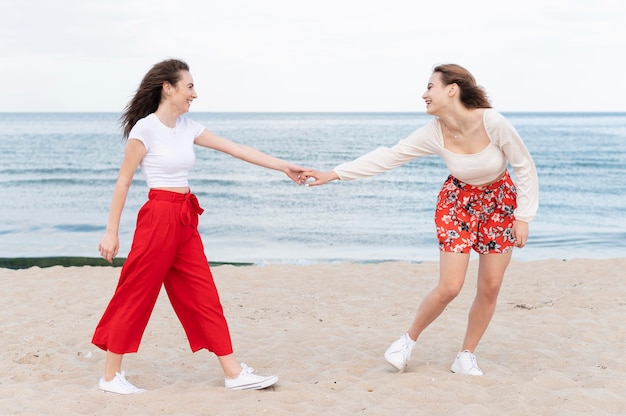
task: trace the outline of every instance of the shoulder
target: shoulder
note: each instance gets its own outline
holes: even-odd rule
[[[152,113],[145,117],[138,120],[132,128],[131,131],[131,135],[134,131],[136,133],[141,132],[145,132],[150,130],[154,128],[155,124],[156,116]]]
[[[484,126],[491,141],[497,144],[501,147],[513,141],[520,141],[521,139],[517,130],[507,118],[499,112],[493,109],[487,109],[484,114]]]
[[[417,128],[409,137],[411,137],[415,140],[424,141],[434,143],[438,143],[441,138],[441,128],[439,118],[435,117],[428,121],[423,125]]]
[[[188,127],[189,126],[201,125],[202,124],[186,116],[183,115],[179,116],[179,117],[177,121],[177,125],[182,126]]]
[[[155,114],[153,113],[152,113],[142,118],[137,121],[134,127],[140,126],[141,127],[151,126],[155,124],[155,122],[157,119]]]
[[[484,108],[483,119],[485,123],[485,124],[490,123],[497,123],[506,122],[506,118],[498,111],[492,108],[486,108],[485,110]]]
[[[156,124],[155,121],[156,117],[153,113],[137,121],[129,133],[128,139],[135,139],[139,140],[144,143],[145,147],[148,148],[149,146],[150,140],[154,133]]]
[[[437,117],[433,117],[424,124],[415,129],[411,134],[411,136],[418,137],[425,139],[431,139],[436,138],[441,130],[440,125],[439,119]]]
[[[491,131],[499,131],[514,130],[513,125],[509,122],[505,116],[496,110],[491,108],[489,109],[485,109],[483,116],[483,120],[485,128],[488,132]]]
[[[177,121],[177,126],[183,129],[192,133],[194,138],[204,131],[205,127],[202,123],[196,121],[188,117],[180,115]]]
[[[434,117],[415,130],[404,139],[397,144],[401,147],[408,146],[415,149],[419,149],[422,155],[429,154],[439,154],[441,149],[443,146],[443,142],[439,120],[438,118]]]

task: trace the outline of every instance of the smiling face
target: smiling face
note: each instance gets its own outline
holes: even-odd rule
[[[450,102],[449,86],[443,84],[440,72],[434,72],[428,81],[427,88],[422,97],[425,100],[427,113],[431,115],[435,115]]]
[[[181,114],[188,112],[192,102],[197,96],[191,74],[185,70],[181,70],[179,74],[180,78],[176,84],[172,85],[168,83],[164,84],[163,88],[170,105]]]

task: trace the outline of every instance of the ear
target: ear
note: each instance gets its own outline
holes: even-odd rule
[[[162,84],[162,91],[170,96],[172,92],[173,92],[174,88],[171,83],[167,82],[169,81],[164,81]]]
[[[458,89],[458,84],[454,83],[450,84],[449,84],[447,88],[448,88],[448,94],[451,98],[453,96],[457,93]]]

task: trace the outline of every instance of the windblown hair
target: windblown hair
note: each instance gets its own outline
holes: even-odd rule
[[[120,123],[123,129],[123,137],[127,139],[132,128],[139,120],[156,111],[161,101],[162,97],[163,83],[167,82],[174,85],[181,79],[181,71],[189,71],[189,66],[183,61],[175,59],[169,59],[156,64],[147,72],[133,97],[127,105],[120,119]]]
[[[460,99],[466,108],[493,108],[483,87],[477,85],[476,81],[470,72],[461,66],[456,64],[445,64],[436,66],[433,70],[433,73],[440,73],[443,85],[457,84],[460,90]]]

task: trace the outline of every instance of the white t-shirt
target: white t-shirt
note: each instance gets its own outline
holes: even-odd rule
[[[480,185],[493,182],[502,174],[509,164],[514,169],[517,192],[517,207],[515,214],[517,219],[530,222],[538,209],[538,175],[532,158],[516,129],[496,110],[486,109],[483,116],[483,123],[491,143],[478,154],[456,154],[444,148],[443,135],[439,119],[435,118],[392,147],[381,147],[353,161],[338,165],[334,170],[342,180],[349,180],[371,176],[393,169],[421,156],[438,155],[444,160],[452,176],[471,185]]]
[[[129,132],[129,140],[140,140],[144,145],[147,152],[140,164],[141,171],[149,188],[172,187],[189,187],[188,175],[195,161],[194,141],[205,129],[204,125],[182,116],[177,119],[175,128],[171,128],[163,124],[154,113],[153,113],[138,121]]]

